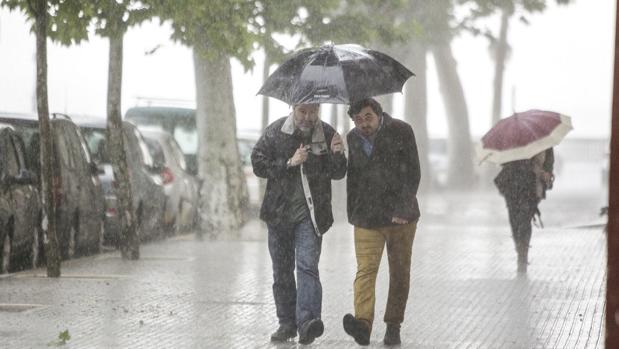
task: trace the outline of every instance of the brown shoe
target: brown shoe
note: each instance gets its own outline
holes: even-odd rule
[[[361,345],[369,345],[370,339],[370,329],[365,321],[356,319],[352,314],[346,314],[343,319],[343,326],[346,333],[354,338],[355,342]]]
[[[400,326],[398,325],[391,324],[387,324],[386,332],[383,341],[385,345],[390,346],[400,345],[401,344],[400,335]]]

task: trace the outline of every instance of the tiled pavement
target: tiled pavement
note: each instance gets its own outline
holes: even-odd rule
[[[503,203],[496,194],[435,194],[423,200],[424,214],[414,243],[411,290],[405,323],[402,329],[402,348],[603,348],[603,333],[606,249],[605,235],[600,227],[576,228],[571,226],[586,222],[581,217],[595,217],[599,198],[589,193],[569,197],[551,197],[542,207],[547,228],[534,230],[529,270],[526,277],[517,277],[515,256]],[[271,291],[271,270],[264,229],[259,222],[253,221],[243,229],[243,241],[194,241],[193,234],[142,246],[142,260],[133,262],[123,261],[114,252],[63,263],[64,277],[55,280],[39,277],[43,270],[29,271],[0,278],[0,348],[44,348],[67,328],[71,336],[65,348],[296,348],[296,342],[274,346],[267,340],[277,325]],[[310,348],[354,348],[359,347],[343,332],[341,317],[352,310],[352,284],[355,268],[350,227],[340,219],[324,239],[320,268],[323,285],[323,319],[327,330]],[[381,321],[385,305],[388,277],[383,267],[378,280],[376,319],[370,347],[381,348],[384,331]],[[30,310],[18,311],[16,304],[35,304],[40,306]]]

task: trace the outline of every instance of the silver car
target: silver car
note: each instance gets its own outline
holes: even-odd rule
[[[166,228],[164,218],[164,212],[167,200],[163,190],[163,181],[160,171],[160,165],[155,163],[140,133],[134,125],[128,122],[123,122],[123,131],[126,155],[129,167],[129,173],[133,197],[133,202],[135,213],[138,219],[138,233],[142,241],[147,240],[163,234]],[[106,143],[106,125],[104,119],[76,120],[80,126],[99,168],[101,169],[100,177],[105,197],[105,219],[104,240],[107,245],[119,246],[120,221],[117,209],[117,199],[115,193],[115,182]]]
[[[148,146],[152,156],[155,158],[160,157],[162,162],[165,164],[162,173],[164,188],[167,197],[169,212],[174,215],[175,227],[177,233],[190,231],[195,227],[195,223],[197,219],[198,201],[198,186],[194,177],[187,172],[187,167],[184,155],[178,144],[170,134],[164,131],[156,129],[139,128]]]

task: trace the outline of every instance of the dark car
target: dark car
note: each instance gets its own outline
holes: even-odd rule
[[[40,222],[41,212],[39,192],[36,186],[38,177],[26,167],[24,143],[22,139],[10,125],[0,124],[0,242],[1,246],[0,255],[0,272],[5,273],[18,269],[35,266],[38,262],[40,249]]]
[[[163,179],[161,175],[162,164],[156,163],[150,154],[148,148],[141,134],[133,124],[123,121],[123,130],[125,151],[129,168],[129,173],[133,197],[133,208],[138,221],[138,233],[142,241],[162,234],[168,226],[164,223],[164,215],[167,202],[163,187]],[[106,124],[104,119],[79,119],[78,122],[87,140],[88,147],[90,148],[101,171],[101,179],[104,191],[106,212],[105,219],[104,242],[118,247],[120,235],[120,221],[117,210],[117,198],[115,192],[115,182],[106,139]]]
[[[68,116],[60,114],[52,114],[50,121],[50,128],[53,146],[52,159],[53,167],[52,188],[55,192],[55,198],[57,229],[61,251],[64,258],[70,258],[79,252],[88,254],[99,251],[102,243],[103,235],[103,216],[102,191],[98,176],[98,171],[93,161],[80,129],[72,121]],[[39,176],[41,175],[39,162],[40,146],[38,120],[36,116],[28,115],[0,115],[0,123],[9,124],[20,134],[26,143],[28,168],[34,171]]]

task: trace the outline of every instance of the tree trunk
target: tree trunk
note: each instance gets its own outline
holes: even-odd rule
[[[493,86],[493,98],[491,128],[500,120],[502,111],[503,83],[505,64],[507,57],[508,46],[507,35],[511,13],[505,9],[502,12],[500,33],[495,52],[495,74]]]
[[[474,184],[475,178],[473,166],[473,152],[470,132],[468,111],[462,85],[459,78],[457,70],[457,62],[454,57],[449,42],[437,43],[432,49],[447,115],[448,123],[448,168],[447,185],[452,188],[467,188]]]
[[[389,115],[393,116],[393,98],[394,98],[393,94],[386,94],[388,95],[379,96],[375,98],[381,105],[382,108],[384,112],[388,113]]]
[[[344,106],[343,108],[338,108],[338,114],[341,115],[342,123],[342,134],[345,139],[347,133],[351,130],[351,120],[349,115],[348,114],[348,106]]]
[[[262,121],[261,130],[264,131],[269,123],[269,109],[270,105],[269,97],[263,95],[262,100]],[[265,51],[265,60],[263,66],[263,83],[266,82],[270,72],[271,62],[268,52]],[[266,187],[266,180],[262,178],[258,178],[259,188],[259,197],[258,201],[262,202]]]
[[[204,56],[194,48],[194,61],[196,84],[196,111],[197,125],[200,142],[198,154],[198,165],[199,175],[202,180],[200,207],[201,229],[209,238],[214,239],[225,237],[238,237],[239,229],[244,220],[245,209],[248,204],[248,197],[246,183],[241,167],[238,146],[236,140],[236,118],[232,90],[232,83],[229,57],[222,54],[208,57]]]
[[[338,128],[338,111],[337,104],[332,104],[330,110],[330,121],[329,123],[337,132]]]
[[[109,148],[108,147],[114,174],[114,179],[117,184],[115,192],[117,199],[118,211],[121,221],[121,228],[120,251],[123,259],[138,260],[139,256],[140,237],[137,228],[138,223],[137,214],[133,207],[132,193],[124,144],[121,111],[122,72],[123,64],[123,40],[124,32],[110,38],[107,108],[107,133]]]
[[[381,41],[376,41],[372,46],[377,50],[384,53],[396,58],[401,56],[400,51],[400,45],[387,45]],[[375,97],[374,97],[381,105],[383,111],[393,116],[393,110],[394,102],[393,104],[394,94],[387,94]]]
[[[429,152],[429,139],[427,127],[427,64],[426,60],[427,48],[424,44],[416,43],[412,43],[410,52],[407,58],[407,66],[411,68],[416,75],[407,82],[405,88],[404,115],[405,121],[412,125],[414,130],[419,154],[421,173],[421,180],[419,190],[424,191],[431,187],[433,183],[432,171],[428,156]]]
[[[60,250],[57,232],[55,202],[55,193],[52,187],[53,175],[52,152],[53,146],[50,128],[47,86],[47,52],[46,48],[47,34],[47,23],[48,19],[47,4],[45,0],[36,0],[33,4],[35,15],[36,53],[37,76],[36,89],[37,109],[39,121],[41,176],[40,180],[43,211],[42,226],[44,237],[46,255],[47,277],[60,277],[61,273]]]
[[[262,130],[266,129],[269,123],[269,97],[263,95],[262,100]],[[266,82],[270,72],[270,67],[271,65],[270,58],[267,52],[265,52],[265,58],[263,66],[263,74],[262,78],[263,83]]]

